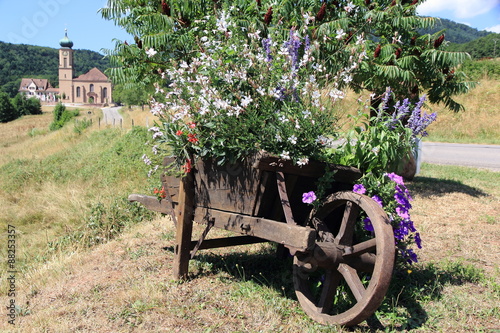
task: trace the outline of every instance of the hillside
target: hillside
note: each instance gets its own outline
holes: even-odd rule
[[[435,27],[428,29],[423,29],[419,30],[419,34],[433,34],[442,30],[446,30],[445,32],[446,36],[446,40],[452,43],[463,44],[491,34],[491,32],[485,31],[480,31],[467,25],[459,23],[446,19],[441,18],[436,21]]]
[[[12,97],[17,93],[22,77],[44,78],[49,79],[53,87],[58,87],[58,49],[54,48],[35,46],[30,45],[5,43],[0,41],[0,90],[8,93]],[[75,75],[77,76],[85,73],[93,67],[98,67],[102,72],[109,67],[109,61],[102,55],[96,52],[88,50],[76,50],[74,58],[75,64]]]
[[[447,49],[449,51],[455,51],[466,52],[471,55],[472,59],[493,58],[500,56],[500,43],[498,43],[500,40],[500,34],[496,33],[491,33],[483,37],[461,44],[450,44]]]

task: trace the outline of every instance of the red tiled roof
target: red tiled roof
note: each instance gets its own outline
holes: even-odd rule
[[[37,90],[46,90],[53,87],[49,83],[48,79],[41,79],[27,78],[23,78],[20,85],[19,91],[24,91],[28,90],[28,86],[32,83],[36,84]]]
[[[98,81],[96,82],[108,81],[108,77],[96,67],[95,67],[86,73],[81,75],[74,79],[74,81]]]

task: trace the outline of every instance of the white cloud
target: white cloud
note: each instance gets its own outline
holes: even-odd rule
[[[499,25],[491,26],[493,27],[485,28],[484,30],[497,33],[500,33],[500,23]]]
[[[427,0],[418,7],[418,15],[440,16],[437,13],[446,11],[451,12],[457,18],[471,18],[486,13],[494,8],[498,4],[498,0]]]

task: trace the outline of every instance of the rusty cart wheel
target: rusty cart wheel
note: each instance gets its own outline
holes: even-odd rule
[[[305,253],[296,252],[294,259],[293,279],[297,297],[304,311],[313,319],[324,324],[335,324],[349,326],[358,324],[373,314],[383,301],[391,280],[395,255],[395,245],[392,227],[386,214],[376,202],[367,196],[352,192],[344,191],[331,194],[320,208],[311,212],[308,222],[317,232],[316,246],[312,251]]]

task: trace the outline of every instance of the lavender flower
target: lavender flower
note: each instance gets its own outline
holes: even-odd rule
[[[290,32],[290,38],[285,44],[288,49],[288,51],[292,61],[292,69],[297,69],[298,65],[299,53],[299,49],[301,45],[301,42],[299,37],[298,37],[293,29],[291,29]]]
[[[303,203],[312,204],[310,203],[314,202],[317,198],[315,194],[314,191],[310,191],[310,192],[303,193],[302,200]]]
[[[272,42],[271,38],[266,38],[268,39],[262,39],[262,44],[264,49],[266,53],[266,61],[268,62],[270,62],[274,59],[273,58],[271,54],[271,46]]]
[[[428,135],[426,129],[431,123],[435,121],[437,117],[436,113],[427,114],[425,111],[423,115],[421,109],[425,100],[425,94],[419,101],[412,112],[408,121],[407,127],[411,129],[413,134],[415,137],[420,136],[424,137]]]
[[[353,187],[353,192],[361,194],[365,194],[366,192],[366,191],[365,187],[361,184],[355,184]]]

